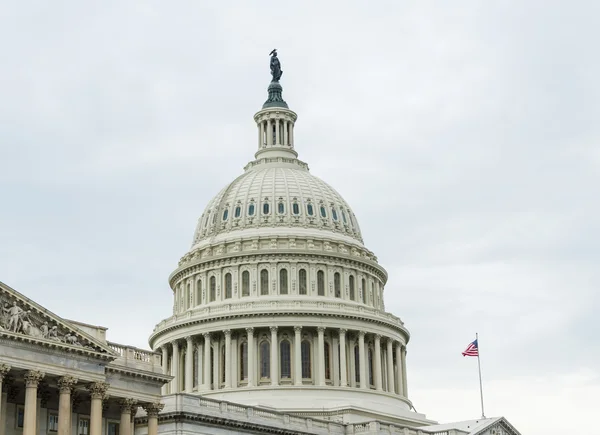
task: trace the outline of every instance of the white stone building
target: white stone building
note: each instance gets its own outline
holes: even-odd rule
[[[279,82],[270,83],[268,100],[254,117],[258,133],[256,157],[247,164],[243,173],[211,199],[198,222],[191,247],[169,278],[174,300],[172,315],[159,323],[150,336],[151,352],[106,342],[105,329],[59,318],[5,285],[0,286],[0,377],[4,378],[0,407],[0,435],[115,435],[279,433],[286,434],[337,434],[360,433],[514,435],[518,433],[503,417],[440,425],[415,412],[408,394],[406,351],[410,335],[403,322],[384,308],[384,290],[389,276],[365,245],[354,211],[332,187],[310,173],[307,164],[299,160],[294,141],[294,128],[297,116],[285,103]]]

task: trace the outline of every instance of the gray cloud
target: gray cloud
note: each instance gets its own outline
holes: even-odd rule
[[[101,5],[34,2],[3,7],[0,40],[4,61],[0,73],[0,157],[4,164],[0,176],[0,279],[63,316],[108,326],[110,339],[144,347],[152,326],[170,313],[172,301],[166,279],[190,244],[195,224],[209,198],[236,176],[254,153],[256,133],[252,117],[264,101],[269,78],[267,52],[280,48],[285,99],[299,115],[295,147],[314,173],[338,189],[356,211],[367,243],[391,275],[386,290],[386,308],[403,318],[413,335],[409,348],[409,389],[417,409],[438,420],[473,418],[479,413],[475,362],[459,355],[476,331],[480,333],[488,415],[505,414],[523,433],[556,434],[583,429],[600,389],[596,362],[600,356],[597,337],[599,233],[599,104],[596,2],[486,2],[305,2],[294,4],[267,1],[206,3],[182,2],[105,2]]]

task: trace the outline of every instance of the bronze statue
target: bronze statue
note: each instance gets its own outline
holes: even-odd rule
[[[273,49],[270,54],[271,57],[270,66],[272,77],[272,82],[279,82],[283,72],[281,69],[281,65],[279,60],[277,56],[277,49]]]

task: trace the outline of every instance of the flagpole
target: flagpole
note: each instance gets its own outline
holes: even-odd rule
[[[483,393],[482,384],[481,370],[480,359],[480,343],[478,337],[478,333],[476,333],[477,347],[478,370],[479,372],[480,393],[481,403],[481,408],[482,418],[486,419],[485,418],[484,407]]]

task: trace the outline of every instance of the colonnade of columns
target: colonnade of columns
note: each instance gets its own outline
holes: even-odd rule
[[[350,387],[383,391],[407,397],[406,378],[406,348],[404,344],[392,338],[363,331],[349,331],[342,328],[308,327],[283,327],[272,326],[259,328],[252,327],[212,332],[173,341],[162,346],[163,372],[174,377],[170,384],[163,387],[163,394],[187,393],[244,387],[290,385],[305,385]]]
[[[38,426],[38,389],[40,382],[47,376],[44,372],[36,370],[27,370],[22,376],[25,386],[23,429],[22,435],[36,435]],[[124,398],[118,399],[121,415],[119,433],[125,435],[133,434],[133,419],[140,405],[147,412],[148,420],[148,435],[158,435],[158,413],[163,409],[164,405],[157,403],[138,403],[136,399]],[[72,401],[75,388],[78,383],[78,379],[72,376],[61,376],[56,379],[58,390],[58,422],[57,435],[70,435],[72,426]],[[110,384],[101,382],[95,382],[82,385],[88,390],[90,397],[90,412],[89,435],[103,435],[102,427],[103,405],[108,398],[107,393]],[[11,366],[4,364],[0,364],[0,399],[2,395],[2,385],[5,378],[11,370]],[[5,413],[2,400],[0,400],[0,425],[5,424],[2,417]]]
[[[286,145],[292,147],[294,146],[293,133],[294,124],[291,120],[287,120],[282,118],[275,118],[273,119],[269,118],[269,119],[258,122],[259,148],[262,148],[266,146],[281,145]]]

